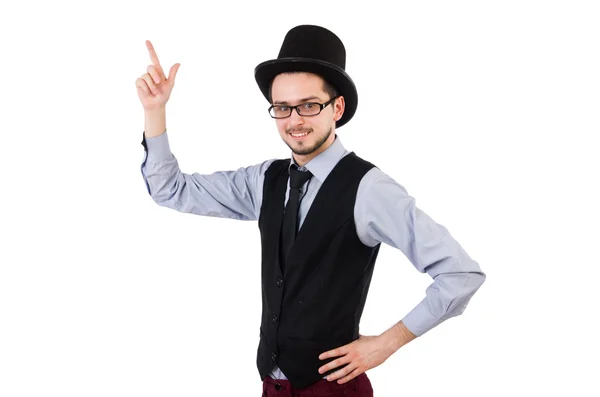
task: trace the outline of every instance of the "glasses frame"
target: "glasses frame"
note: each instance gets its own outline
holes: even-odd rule
[[[268,112],[271,117],[275,119],[284,119],[290,117],[292,114],[293,110],[296,110],[297,114],[302,117],[313,117],[319,115],[325,107],[326,107],[341,95],[333,97],[324,103],[312,102],[306,102],[295,106],[285,105],[272,105],[268,108]],[[319,112],[315,114],[309,115],[304,115],[300,113],[298,108],[307,104],[311,104],[319,106]],[[271,114],[271,110],[277,106],[285,106],[289,108],[289,115],[282,117],[277,117]]]

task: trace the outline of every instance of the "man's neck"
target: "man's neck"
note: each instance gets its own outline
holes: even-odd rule
[[[300,155],[293,153],[294,160],[297,165],[301,167],[305,165],[317,156],[329,148],[334,142],[336,138],[335,131],[333,131],[330,138],[316,151],[306,155]]]

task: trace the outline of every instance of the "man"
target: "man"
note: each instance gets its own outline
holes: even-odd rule
[[[262,93],[270,103],[269,111],[283,140],[293,153],[290,159],[272,159],[248,167],[206,175],[182,173],[168,143],[165,120],[165,107],[173,87],[179,64],[173,65],[167,79],[150,42],[146,42],[152,61],[145,74],[135,81],[145,113],[145,129],[142,143],[147,153],[141,168],[150,196],[160,205],[191,214],[258,221],[262,247],[262,317],[256,363],[263,383],[263,395],[341,395],[373,396],[373,388],[365,372],[381,364],[401,347],[451,317],[461,314],[471,298],[485,280],[485,275],[443,226],[436,223],[415,205],[415,201],[404,188],[375,166],[345,149],[336,131],[353,117],[357,107],[357,89],[345,70],[345,47],[335,34],[319,26],[303,25],[291,29],[285,37],[278,58],[261,63],[255,70],[255,78]],[[359,324],[381,242],[401,250],[419,271],[428,273],[434,280],[422,302],[393,327],[377,336],[359,335]]]

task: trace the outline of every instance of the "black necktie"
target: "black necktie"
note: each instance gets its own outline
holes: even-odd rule
[[[300,189],[313,175],[308,171],[299,171],[296,165],[292,164],[290,168],[290,186],[289,197],[285,209],[281,237],[282,242],[280,251],[282,263],[282,269],[285,265],[285,259],[295,239],[298,228],[299,199],[300,193]]]

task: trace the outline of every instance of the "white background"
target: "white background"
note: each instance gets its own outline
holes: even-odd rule
[[[255,364],[260,322],[260,243],[257,223],[195,216],[156,206],[148,194],[141,175],[143,114],[134,83],[150,62],[144,41],[152,40],[165,70],[182,63],[167,111],[170,145],[184,172],[212,173],[289,155],[254,80],[253,69],[259,62],[276,57],[287,30],[299,24],[318,24],[333,30],[347,45],[347,70],[358,86],[359,106],[354,120],[337,131],[347,149],[372,162],[403,185],[427,214],[445,226],[486,272],[487,280],[461,317],[451,319],[404,347],[380,366],[368,371],[377,396],[487,396],[598,395],[598,343],[599,193],[600,15],[593,1],[443,1],[346,4],[340,1],[186,2],[6,2],[0,10],[1,69],[0,298],[0,396],[260,396],[261,384]],[[399,250],[382,246],[361,325],[361,334],[378,335],[396,323],[423,298],[430,277],[417,272]]]

